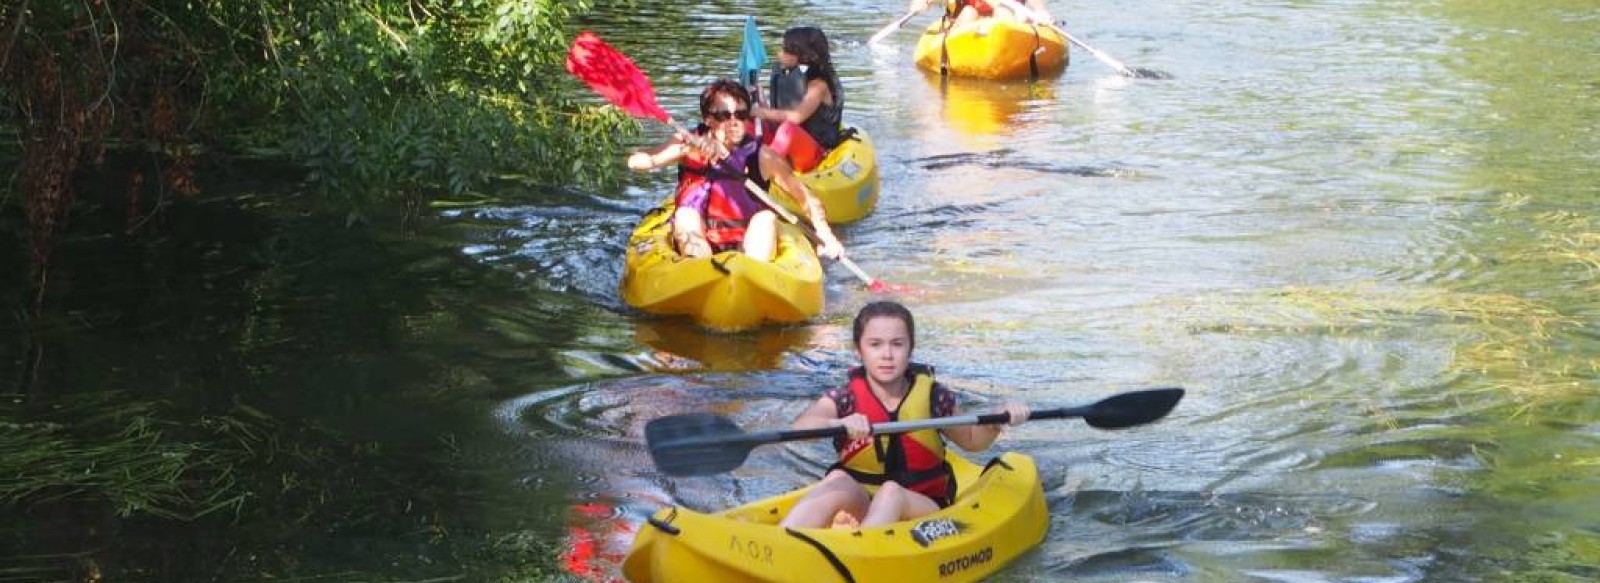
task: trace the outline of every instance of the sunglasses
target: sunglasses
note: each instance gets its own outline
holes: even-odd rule
[[[721,110],[706,112],[705,116],[712,119],[720,122],[724,122],[734,118],[741,120],[747,120],[751,119],[750,109],[740,109],[735,111]]]

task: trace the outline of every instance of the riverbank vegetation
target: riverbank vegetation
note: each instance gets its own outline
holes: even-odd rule
[[[463,195],[505,178],[538,185],[602,185],[615,179],[608,161],[637,125],[623,115],[585,100],[561,67],[574,18],[589,8],[583,0],[437,0],[316,3],[138,0],[127,2],[23,0],[0,9],[0,136],[0,158],[16,169],[0,186],[0,264],[10,276],[0,295],[15,311],[0,331],[20,342],[1,357],[0,508],[16,519],[0,536],[17,555],[0,557],[0,573],[26,578],[215,579],[324,575],[294,558],[305,549],[273,549],[287,532],[393,533],[391,543],[365,545],[375,559],[492,553],[500,547],[460,536],[476,530],[446,512],[452,498],[479,488],[443,479],[454,472],[408,465],[415,456],[327,415],[308,415],[275,387],[308,382],[300,374],[348,369],[350,344],[316,342],[330,325],[373,331],[374,342],[405,342],[411,333],[397,324],[432,302],[383,290],[307,290],[299,277],[336,262],[315,242],[367,250],[362,270],[426,246],[421,242],[379,244],[395,222],[368,233],[358,226],[384,216],[412,228],[432,197]],[[282,184],[244,196],[207,197],[217,176],[272,173]],[[546,572],[553,549],[533,559],[495,560],[518,577]],[[123,548],[122,532],[170,532],[159,548]],[[259,346],[289,342],[305,346],[305,358],[287,364]],[[363,304],[336,318],[320,311],[341,295]],[[366,388],[374,399],[392,399],[383,388],[356,382],[346,399]],[[172,370],[206,371],[207,381],[184,380]],[[130,288],[98,289],[95,281],[141,282]],[[426,452],[438,438],[420,435],[413,445]],[[473,577],[492,579],[508,573],[476,572]],[[104,348],[71,353],[62,346]],[[372,347],[372,359],[395,347]],[[271,221],[294,219],[292,231]],[[65,547],[85,552],[51,556]]]
[[[53,241],[69,216],[82,175],[103,171],[107,151],[147,154],[159,170],[126,174],[119,185],[129,200],[127,228],[135,229],[175,197],[197,194],[196,164],[239,155],[266,155],[291,161],[306,169],[311,186],[353,223],[375,205],[403,204],[414,216],[429,193],[460,193],[508,173],[546,184],[596,182],[609,176],[605,160],[633,124],[613,109],[585,105],[571,98],[573,86],[562,70],[569,20],[588,4],[547,0],[386,1],[355,3],[133,1],[115,3],[26,0],[0,13],[0,121],[17,136],[19,171],[10,184],[25,208],[32,268],[45,271]]]

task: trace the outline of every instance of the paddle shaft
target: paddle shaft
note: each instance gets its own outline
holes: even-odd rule
[[[950,416],[910,421],[877,423],[871,426],[873,435],[897,434],[923,430],[975,425],[991,425],[1009,423],[1010,419],[1008,412],[977,415]],[[729,441],[757,443],[769,443],[846,435],[845,427],[828,427],[823,428],[787,430],[751,433]],[[1029,421],[1079,417],[1092,412],[1092,406],[1075,407],[1041,410],[1029,413]]]
[[[813,244],[821,244],[820,236],[816,232],[812,226],[802,221],[795,215],[771,199],[770,195],[752,180],[747,179],[745,185],[748,190],[766,205],[772,209],[784,220],[798,227]],[[878,281],[863,270],[848,257],[841,255],[836,260],[851,271],[856,277],[869,286],[874,286]]]
[[[1045,19],[1028,7],[1014,0],[998,0],[1005,6],[1026,19],[1036,24],[1043,24],[1061,34],[1071,42],[1088,51],[1095,57],[1118,71],[1125,76],[1134,77],[1140,76],[1137,72],[1127,66],[1120,61],[1092,47],[1078,39],[1056,24]]]
[[[898,18],[870,37],[867,44],[875,44],[888,36],[903,26],[909,20],[921,12],[920,10],[910,12]]]

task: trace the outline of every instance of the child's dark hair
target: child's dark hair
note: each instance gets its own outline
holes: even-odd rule
[[[787,29],[783,37],[782,49],[795,56],[798,62],[808,67],[806,74],[806,79],[830,79],[835,76],[827,38],[820,28],[806,26]]]
[[[876,301],[863,306],[853,321],[852,330],[853,345],[859,345],[865,327],[868,321],[876,317],[885,317],[898,318],[904,322],[910,341],[910,347],[915,348],[915,327],[913,317],[909,309],[898,303],[890,301]]]
[[[719,79],[705,88],[700,95],[700,112],[702,117],[708,115],[715,104],[715,95],[720,94],[726,94],[735,98],[748,107],[752,102],[748,90],[735,80],[729,79]]]

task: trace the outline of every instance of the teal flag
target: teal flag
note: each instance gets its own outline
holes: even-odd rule
[[[748,86],[757,85],[758,77],[761,71],[765,66],[768,59],[767,53],[762,43],[760,33],[753,16],[747,16],[744,28],[741,50],[737,64],[737,73],[739,81]]]

